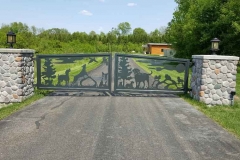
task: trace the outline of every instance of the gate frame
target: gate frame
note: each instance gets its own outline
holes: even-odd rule
[[[153,93],[183,93],[181,92],[186,93],[189,91],[188,84],[189,73],[190,63],[190,59],[171,58],[167,57],[147,56],[145,55],[133,54],[126,54],[116,53],[114,59],[115,57],[114,68],[114,92],[136,92]],[[177,90],[154,90],[148,89],[150,90],[134,89],[117,89],[118,75],[118,57],[136,58],[141,58],[159,60],[168,60],[174,62],[184,62],[185,64],[184,82],[184,84],[183,91]]]
[[[37,88],[40,89],[58,90],[78,91],[97,91],[101,92],[102,91],[106,91],[111,92],[112,83],[111,85],[112,79],[112,54],[110,53],[96,53],[94,54],[41,54],[36,56],[37,70]],[[108,69],[108,84],[109,84],[107,88],[78,88],[60,87],[42,87],[41,84],[41,59],[46,58],[51,58],[68,57],[81,57],[85,58],[94,57],[103,57],[105,56],[109,58]]]

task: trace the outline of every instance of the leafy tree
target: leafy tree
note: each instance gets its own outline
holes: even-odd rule
[[[147,43],[148,41],[148,35],[144,29],[140,28],[136,28],[133,30],[133,34],[134,42],[137,43]]]
[[[173,46],[177,52],[176,57],[191,58],[191,54],[210,54],[210,42],[212,38],[218,37],[222,41],[220,44],[220,50],[217,54],[227,54],[238,55],[240,50],[239,44],[240,40],[239,41],[240,34],[238,28],[240,23],[239,18],[239,14],[240,0],[220,0],[216,1],[198,0],[174,0],[178,5],[178,7],[174,13],[172,21],[170,22],[165,36],[167,40],[173,44]]]
[[[128,35],[129,34],[131,30],[131,26],[130,23],[126,22],[123,22],[118,25],[118,30],[121,36],[122,35]]]

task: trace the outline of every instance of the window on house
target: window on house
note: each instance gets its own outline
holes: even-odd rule
[[[164,52],[164,49],[161,49],[161,52]]]

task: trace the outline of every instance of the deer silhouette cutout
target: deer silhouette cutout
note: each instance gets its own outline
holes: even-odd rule
[[[58,75],[58,85],[62,85],[61,84],[64,80],[65,82],[66,87],[69,83],[69,74],[71,70],[69,69],[68,68],[65,72],[65,75]]]

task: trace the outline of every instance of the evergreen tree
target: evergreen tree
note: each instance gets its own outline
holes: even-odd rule
[[[45,84],[48,85],[52,85],[53,79],[56,78],[56,74],[55,76],[56,71],[54,67],[53,69],[52,59],[50,58],[46,58],[44,64],[43,69],[44,67],[44,72],[42,72],[42,77],[45,81]]]
[[[131,74],[132,72],[130,67],[129,69],[130,64],[129,66],[128,58],[124,57],[121,57],[120,59],[119,66],[118,75],[118,79],[122,79],[123,83],[123,88],[125,85],[125,80],[130,80],[132,79]]]

